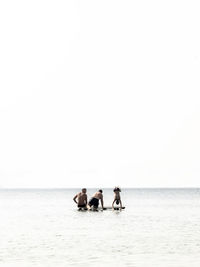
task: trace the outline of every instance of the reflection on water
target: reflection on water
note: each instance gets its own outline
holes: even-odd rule
[[[108,210],[101,212],[78,212],[72,200],[76,190],[69,190],[0,190],[0,209],[1,213],[0,228],[1,239],[0,244],[0,266],[27,266],[56,267],[67,266],[129,266],[144,267],[148,266],[169,267],[174,266],[179,267],[200,266],[200,189],[129,189],[122,191],[122,201],[127,208],[121,212]],[[106,189],[104,192],[105,206],[111,206],[113,195],[112,189]],[[95,190],[91,190],[87,193],[91,195]]]

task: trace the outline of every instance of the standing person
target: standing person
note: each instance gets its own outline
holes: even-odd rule
[[[116,201],[117,206],[118,205],[120,204],[120,211],[122,208],[122,204],[120,195],[121,189],[119,187],[115,187],[113,191],[114,193],[114,200],[112,204],[112,209],[114,209],[114,204]]]
[[[101,202],[102,209],[104,209],[103,196],[103,191],[101,189],[97,192],[96,192],[90,200],[88,204],[88,205],[91,210],[91,206],[92,207],[96,210],[98,208],[99,204],[99,199]]]
[[[82,208],[87,209],[87,193],[86,195],[87,190],[88,189],[84,188],[81,190],[83,191],[75,195],[73,199],[74,201],[77,205],[80,211]]]

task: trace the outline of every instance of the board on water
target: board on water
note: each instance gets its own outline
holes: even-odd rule
[[[112,210],[112,207],[104,207],[104,210]],[[114,207],[114,210],[120,210],[120,207]],[[123,209],[125,209],[124,205],[122,208]]]
[[[96,209],[95,208],[87,209],[83,208],[79,208],[78,211],[100,211],[103,209],[100,207]],[[112,207],[104,207],[103,210],[112,210]],[[114,210],[120,210],[120,207],[114,207]],[[124,205],[122,208],[123,209],[125,209]]]
[[[102,211],[102,208],[100,207],[96,209],[93,208],[88,211]],[[111,207],[104,207],[103,210],[113,210],[113,208]],[[114,207],[114,210],[120,210],[120,207]],[[122,208],[123,209],[125,209],[124,205]]]

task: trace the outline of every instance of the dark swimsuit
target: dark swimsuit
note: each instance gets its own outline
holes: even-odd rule
[[[78,208],[85,208],[86,206],[86,204],[81,205],[79,204],[78,203]]]
[[[98,207],[99,203],[99,199],[93,197],[89,202],[90,203],[88,203],[91,208],[91,206]]]
[[[116,203],[118,206],[119,204],[119,200],[117,198]]]

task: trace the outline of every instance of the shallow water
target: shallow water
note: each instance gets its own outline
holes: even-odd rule
[[[0,190],[0,209],[1,213],[0,228],[0,266],[40,267],[83,266],[121,266],[144,267],[148,266],[169,267],[174,266],[179,267],[195,267],[200,265],[200,189],[127,189],[122,191],[122,202],[127,208],[121,212],[108,210],[101,212],[78,212],[72,200],[77,190],[73,189],[59,190]],[[113,191],[107,188],[104,192],[105,206],[111,206]],[[90,189],[88,193],[89,197],[95,190]]]

